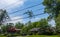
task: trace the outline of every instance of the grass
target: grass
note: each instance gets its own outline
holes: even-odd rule
[[[31,35],[27,36],[18,36],[21,37],[60,37],[60,35],[50,35],[52,36],[44,35]],[[7,37],[5,36],[4,36],[0,35],[0,37]]]
[[[4,36],[0,35],[0,37],[7,37],[5,36]]]
[[[60,37],[59,35],[50,35],[52,36],[44,35],[31,35],[26,37]]]

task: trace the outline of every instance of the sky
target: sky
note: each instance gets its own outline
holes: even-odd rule
[[[42,1],[44,0],[0,0],[0,9],[2,9],[7,10],[8,14],[10,17],[12,21],[7,21],[7,23],[11,22],[12,23],[20,22],[25,23],[29,21],[29,18],[25,19],[19,19],[17,18],[23,18],[29,16],[27,15],[21,15],[25,12],[27,12],[27,10],[32,10],[32,11],[34,15],[42,13],[44,13],[44,7],[42,3],[41,5],[40,3],[44,2]],[[36,16],[36,17],[31,19],[32,23],[33,22],[37,21],[43,18],[47,18],[48,16],[48,14],[44,14],[42,15]],[[17,10],[21,10],[28,7],[35,5],[38,5],[36,4],[40,4],[39,6],[33,7],[28,9],[24,9],[26,10],[16,12]],[[49,23],[52,24],[55,22],[53,21],[51,22]],[[13,20],[16,19],[17,19],[19,20]],[[40,10],[39,11],[39,9],[40,9]],[[14,12],[16,13],[13,13]],[[12,14],[11,15],[11,13],[12,13]]]

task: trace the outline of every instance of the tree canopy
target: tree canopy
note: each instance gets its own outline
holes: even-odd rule
[[[45,13],[48,13],[49,15],[48,19],[54,19],[56,24],[56,29],[59,33],[60,31],[60,20],[59,22],[60,18],[59,20],[60,16],[59,17],[60,13],[60,0],[44,0],[43,3],[43,4],[45,7]]]
[[[60,13],[60,0],[44,0],[43,3],[43,4],[45,7],[45,12],[49,14],[50,16],[50,18],[58,17],[58,16]]]
[[[5,23],[6,19],[10,18],[9,17],[6,10],[4,10],[0,9],[0,26],[4,21]]]

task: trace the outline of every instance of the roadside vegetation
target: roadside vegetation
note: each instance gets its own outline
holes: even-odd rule
[[[34,16],[32,11],[29,11],[29,10],[25,13],[23,14],[27,14],[29,18],[29,21],[28,22],[24,24],[25,23],[18,22],[14,24],[15,23],[11,23],[3,24],[3,20],[6,19],[10,19],[8,15],[6,10],[0,10],[1,11],[0,20],[0,27],[1,25],[0,32],[1,36],[0,37],[4,37],[9,36],[7,37],[12,36],[20,36],[24,37],[22,36],[31,37],[60,37],[60,0],[43,0],[42,4],[45,6],[44,13],[47,13],[49,16],[46,18],[44,18],[34,22],[31,22],[31,20],[33,17]],[[49,21],[54,20],[55,22],[55,26],[52,26],[53,24],[52,25],[47,22],[51,22]]]

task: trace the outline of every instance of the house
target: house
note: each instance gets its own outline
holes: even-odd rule
[[[33,28],[29,30],[31,35],[33,34],[37,34],[38,33],[39,34],[40,32],[40,28]]]
[[[18,34],[21,30],[22,29],[18,29],[13,26],[9,28],[8,27],[8,32],[13,32],[14,33],[18,32]]]
[[[18,33],[20,33],[21,29],[16,29],[14,30]]]

